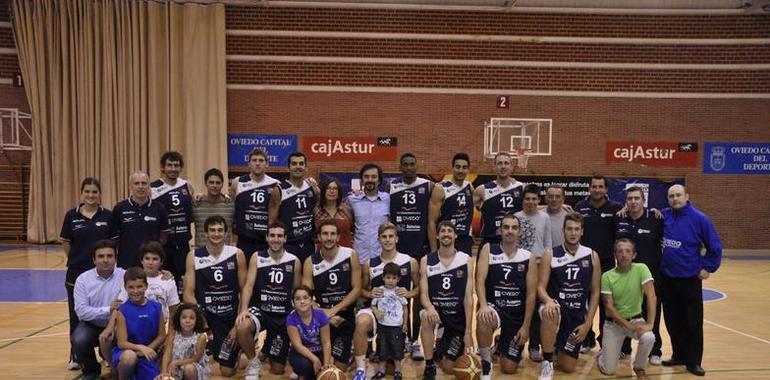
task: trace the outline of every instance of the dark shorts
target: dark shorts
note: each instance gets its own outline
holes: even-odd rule
[[[569,342],[570,336],[575,329],[585,321],[585,311],[575,311],[562,308],[560,311],[560,321],[556,339],[556,343],[555,347],[557,352],[564,353],[574,358],[578,358],[581,347],[581,343],[575,344]]]
[[[435,349],[434,354],[434,360],[439,361],[445,357],[453,361],[457,360],[465,351],[464,340],[465,328],[465,324],[452,324],[444,323],[444,318],[442,317],[441,325],[444,329],[443,335]]]
[[[186,243],[184,244],[176,244],[168,242],[164,247],[164,254],[165,256],[163,264],[163,268],[170,271],[174,276],[177,282],[181,281],[186,271],[186,259],[187,255],[190,251],[190,245]]]
[[[286,315],[261,312],[257,307],[253,307],[248,308],[253,320],[256,319],[259,323],[259,330],[255,334],[255,341],[258,341],[259,331],[266,330],[266,337],[261,351],[274,362],[284,364],[286,363],[290,343],[286,326]]]
[[[402,360],[404,357],[405,339],[403,330],[401,326],[386,326],[379,323],[377,330],[377,355],[380,360]]]
[[[491,307],[497,314],[499,322],[500,334],[496,350],[502,356],[509,359],[514,362],[518,363],[522,357],[522,351],[524,346],[523,342],[515,342],[515,338],[523,323],[522,319],[511,318],[509,314],[501,312],[496,307]]]
[[[268,249],[268,245],[264,239],[257,239],[241,238],[239,235],[236,247],[244,253],[247,264],[251,257],[255,252]]]
[[[228,358],[224,359],[220,358],[220,352],[223,343],[232,329],[235,325],[235,317],[231,318],[223,318],[210,313],[206,311],[205,315],[207,323],[212,332],[213,336],[212,344],[211,346],[213,359],[223,366],[231,368],[236,368],[240,352],[237,342],[233,342],[233,347]]]
[[[352,316],[346,319],[340,326],[336,327],[330,325],[330,332],[332,355],[335,361],[343,363],[348,363],[351,356],[351,349],[355,326],[355,321]]]
[[[305,259],[313,254],[315,250],[315,244],[313,240],[308,240],[306,241],[298,241],[288,242],[284,244],[285,251],[289,252],[293,254],[300,259],[300,263],[304,263]]]
[[[292,370],[299,376],[305,379],[310,380],[316,380],[316,374],[312,362],[307,358],[301,354],[292,349],[288,355],[288,360],[292,367]],[[310,351],[314,354],[323,362],[323,351],[318,351],[314,352]]]

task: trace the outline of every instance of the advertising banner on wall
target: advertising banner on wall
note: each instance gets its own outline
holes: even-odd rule
[[[360,162],[379,161],[391,161],[398,159],[398,154],[397,137],[352,136],[354,137],[337,136],[303,136],[302,141],[303,153],[306,154],[310,161],[356,161]]]
[[[631,163],[649,166],[680,167],[693,167],[697,166],[698,158],[698,148],[697,143],[685,142],[643,142],[621,141],[611,141],[606,143],[605,160],[608,163]]]
[[[731,142],[727,143],[710,143],[706,142],[703,159],[703,172],[709,174],[770,174],[770,142],[764,143],[737,143]]]
[[[297,135],[269,135],[247,134],[228,134],[228,166],[247,166],[248,158],[249,153],[255,148],[263,149],[267,154],[270,166],[286,165],[289,156],[292,152],[297,151]]]

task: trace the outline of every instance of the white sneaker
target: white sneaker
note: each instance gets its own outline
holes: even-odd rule
[[[261,363],[258,355],[251,359],[245,369],[244,374],[244,380],[259,380],[259,378],[261,367]]]
[[[411,356],[412,360],[420,361],[424,360],[424,356],[421,349],[419,342],[413,342],[411,346]]]
[[[655,366],[659,366],[662,364],[662,360],[661,356],[657,355],[652,355],[651,357],[650,355],[649,362],[650,364]]]
[[[299,378],[299,377],[296,373],[292,372],[289,377],[290,380],[298,380]]]
[[[67,366],[67,369],[71,371],[75,371],[83,369],[82,368],[81,364],[73,360],[70,360]]]
[[[491,380],[491,375],[481,375],[480,378],[480,380]]]
[[[552,380],[553,375],[554,371],[554,367],[552,362],[545,360],[544,360],[541,365],[541,373],[538,379],[541,380]]]

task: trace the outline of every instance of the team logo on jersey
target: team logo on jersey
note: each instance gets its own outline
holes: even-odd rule
[[[519,272],[524,272],[526,269],[524,264],[518,264],[518,267],[517,268]]]
[[[456,278],[459,279],[463,278],[463,271],[461,270],[457,270],[456,274]]]
[[[403,276],[407,275],[407,268],[403,268],[402,266],[401,271],[401,275]]]
[[[589,261],[587,260],[581,260],[581,266],[585,268],[588,268],[589,266]]]
[[[285,267],[285,272],[287,272],[292,273],[294,268],[293,269],[293,265],[289,264],[288,263]]]
[[[422,187],[418,189],[418,193],[421,194],[425,194],[425,188]]]
[[[144,219],[144,221],[148,222],[151,221],[157,221],[157,218],[150,216],[145,216]]]
[[[637,233],[640,234],[650,234],[651,232],[651,230],[645,229],[639,228],[641,229],[638,229]]]
[[[97,222],[96,221],[95,226],[99,227],[103,226],[107,226],[108,223],[106,222]]]
[[[227,265],[227,269],[230,270],[234,270],[235,268],[235,263],[233,262],[228,262]]]
[[[350,270],[350,266],[349,263],[345,262],[347,263],[343,263],[342,268],[343,271],[348,271]]]

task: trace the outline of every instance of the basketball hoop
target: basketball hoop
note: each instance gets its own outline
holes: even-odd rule
[[[516,150],[515,148],[517,163],[518,168],[526,169],[528,164],[528,160],[530,156],[528,153],[530,152],[530,149],[526,148],[517,148]]]

